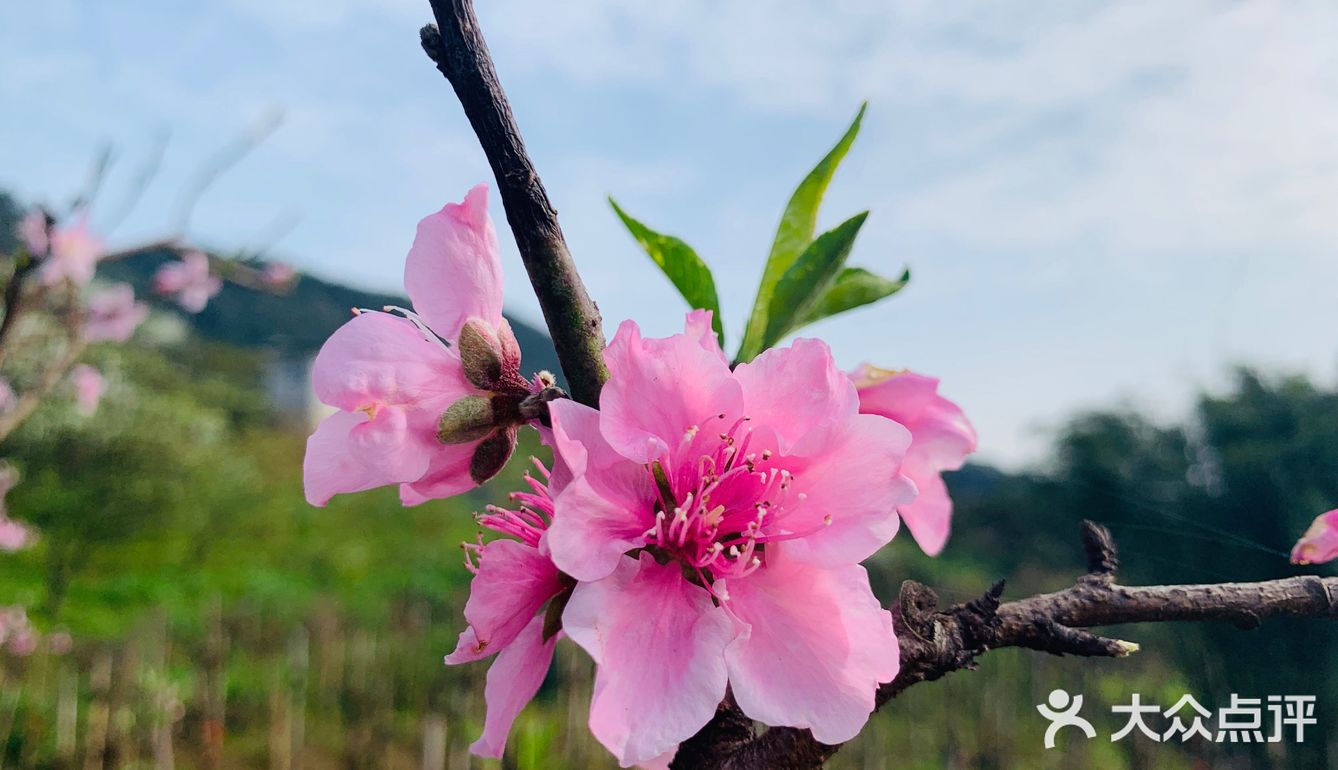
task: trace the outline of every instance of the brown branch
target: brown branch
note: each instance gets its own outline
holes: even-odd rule
[[[19,253],[12,272],[3,292],[3,317],[0,321],[0,364],[6,358],[9,347],[9,338],[13,331],[23,307],[23,285],[28,276],[37,267],[37,261],[24,250]]]
[[[526,151],[519,130],[496,73],[470,0],[430,0],[437,23],[421,29],[421,45],[454,89],[492,167],[510,226],[541,308],[574,400],[598,407],[598,395],[607,375],[602,356],[604,341],[599,313],[578,275],[551,202]]]
[[[80,333],[74,332],[67,342],[66,348],[62,354],[49,360],[37,382],[18,397],[12,409],[0,415],[0,442],[2,442],[28,419],[71,370],[87,347],[87,342]]]
[[[1338,579],[1307,576],[1252,583],[1127,587],[1116,584],[1117,555],[1109,530],[1091,522],[1083,522],[1083,540],[1088,559],[1088,573],[1062,591],[1000,604],[1002,581],[974,601],[939,611],[934,591],[914,581],[904,582],[893,616],[900,645],[901,669],[896,678],[880,688],[876,700],[880,707],[911,686],[975,666],[976,658],[993,648],[1020,647],[1052,653],[1096,657],[1123,657],[1139,649],[1135,644],[1094,634],[1086,629],[1115,624],[1187,621],[1226,621],[1248,630],[1270,616],[1338,619]],[[817,770],[840,748],[816,742],[807,730],[774,728],[752,738],[740,734],[741,716],[728,701],[710,724],[681,747],[672,767],[678,770]]]

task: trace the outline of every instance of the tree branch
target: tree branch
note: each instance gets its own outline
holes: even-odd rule
[[[1088,558],[1088,573],[1064,590],[1001,604],[1002,580],[977,600],[939,611],[935,592],[913,580],[904,582],[893,615],[900,645],[901,668],[896,678],[879,689],[876,701],[880,707],[916,683],[936,680],[954,671],[974,667],[976,658],[993,648],[1020,647],[1061,655],[1120,658],[1138,650],[1137,644],[1103,637],[1085,629],[1113,624],[1221,620],[1249,630],[1268,617],[1338,618],[1338,579],[1307,576],[1252,583],[1127,587],[1116,584],[1117,555],[1109,530],[1092,522],[1083,522],[1083,542]],[[728,701],[710,724],[682,745],[672,767],[681,770],[818,770],[840,747],[817,743],[806,729],[774,728],[752,738],[740,736],[740,715]]]
[[[608,375],[602,357],[604,342],[599,314],[578,275],[552,205],[523,144],[522,138],[492,63],[470,0],[430,0],[437,24],[423,27],[420,34],[422,47],[452,85],[493,169],[507,218],[540,305],[574,400],[597,408],[599,392]]]

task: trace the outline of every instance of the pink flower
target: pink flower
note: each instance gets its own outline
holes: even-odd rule
[[[485,694],[487,709],[483,734],[470,748],[473,753],[486,757],[501,758],[507,735],[517,715],[536,693],[549,668],[559,634],[557,627],[547,628],[547,613],[541,611],[555,596],[571,590],[571,580],[563,578],[539,544],[554,512],[550,494],[560,486],[559,474],[549,475],[536,463],[546,477],[544,481],[525,476],[534,492],[511,495],[519,504],[517,511],[491,507],[479,520],[484,527],[518,538],[497,540],[484,544],[466,544],[467,566],[475,573],[464,612],[469,627],[461,633],[456,650],[445,658],[447,664],[467,663],[498,653],[487,675]]]
[[[544,540],[557,567],[579,581],[563,615],[563,628],[597,663],[590,729],[624,766],[652,761],[695,733],[712,717],[728,683],[744,713],[767,724],[810,728],[820,742],[839,743],[857,735],[874,707],[875,690],[898,671],[898,649],[890,614],[878,606],[860,562],[888,542],[899,527],[895,507],[911,500],[915,487],[897,471],[912,438],[905,428],[880,416],[861,415],[855,386],[834,364],[826,344],[803,339],[730,370],[710,328],[710,313],[698,310],[688,316],[686,333],[663,339],[643,339],[635,323],[625,321],[604,354],[611,374],[597,411],[568,400],[551,403],[555,455],[574,476],[555,498],[555,515]]]
[[[280,262],[268,262],[261,273],[262,283],[272,288],[283,288],[293,281],[296,276],[296,270],[290,265]]]
[[[210,299],[219,293],[222,287],[222,280],[210,272],[209,257],[200,251],[191,251],[184,254],[179,261],[166,263],[160,267],[154,277],[154,289],[159,294],[171,298],[183,309],[190,313],[197,313],[203,310]]]
[[[31,529],[23,524],[0,514],[0,551],[15,552],[26,548],[36,539]]]
[[[520,402],[534,390],[519,373],[520,349],[502,311],[502,281],[496,234],[487,212],[487,187],[479,184],[458,204],[450,204],[421,221],[406,261],[404,283],[416,312],[393,308],[404,316],[364,310],[335,332],[323,346],[314,363],[312,377],[318,400],[340,410],[323,421],[308,440],[304,476],[307,500],[323,506],[333,495],[397,483],[405,505],[459,494],[494,476],[510,457],[520,423]]]
[[[8,638],[8,649],[14,656],[25,657],[36,651],[39,639],[37,633],[30,628],[26,627],[14,631]]]
[[[17,395],[9,381],[0,376],[0,414],[6,413],[12,410],[17,404],[18,399]]]
[[[88,301],[84,332],[86,339],[90,342],[111,341],[124,343],[132,336],[136,328],[147,318],[149,311],[145,304],[136,302],[133,288],[127,283],[117,283],[96,293]]]
[[[34,257],[42,257],[46,255],[50,245],[47,214],[39,208],[34,208],[23,217],[16,228],[16,233],[26,249]]]
[[[106,387],[105,379],[97,369],[85,364],[81,364],[74,367],[71,372],[70,377],[75,390],[76,410],[85,417],[90,417],[95,413]]]
[[[1306,532],[1295,545],[1291,554],[1291,561],[1295,564],[1311,564],[1328,562],[1338,557],[1338,508],[1317,517]]]
[[[86,221],[82,218],[74,225],[67,228],[54,228],[50,240],[49,253],[42,262],[38,272],[38,279],[43,285],[51,286],[67,280],[77,285],[85,285],[92,279],[98,262],[104,253],[102,242],[89,231]]]
[[[976,432],[957,405],[937,394],[939,380],[908,371],[885,370],[864,364],[851,375],[858,389],[861,412],[883,416],[904,425],[911,432],[912,442],[900,470],[915,483],[919,493],[913,501],[900,506],[898,510],[915,540],[926,553],[933,556],[941,552],[949,535],[952,512],[952,502],[941,476],[942,471],[958,470],[977,446]]]

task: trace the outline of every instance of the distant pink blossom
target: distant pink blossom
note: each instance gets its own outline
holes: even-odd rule
[[[1338,558],[1338,508],[1322,514],[1315,519],[1309,528],[1295,545],[1291,554],[1291,561],[1295,564],[1314,564],[1327,562]]]
[[[22,606],[0,607],[0,644],[4,645],[9,652],[17,656],[27,656],[36,650],[38,638],[36,631],[32,627],[26,612]]]
[[[85,338],[90,342],[106,341],[125,342],[132,336],[136,328],[147,318],[149,311],[147,306],[136,301],[133,288],[127,283],[118,283],[101,290],[91,296],[87,304],[87,313],[84,328]]]
[[[75,390],[75,396],[76,410],[82,415],[86,417],[92,416],[96,411],[106,388],[105,380],[102,374],[96,369],[86,364],[81,364],[74,367],[71,371],[70,378]]]
[[[47,635],[46,639],[48,651],[52,654],[58,656],[67,654],[72,649],[73,643],[72,637],[68,632],[62,631],[57,631]]]
[[[0,377],[0,415],[10,411],[17,405],[18,397],[12,386],[7,379]]]
[[[900,656],[890,614],[879,606],[860,562],[886,544],[898,530],[897,506],[911,501],[915,487],[897,471],[912,439],[907,429],[889,419],[860,413],[855,385],[836,366],[825,343],[804,338],[731,371],[711,329],[709,312],[690,313],[684,335],[644,340],[634,322],[624,322],[604,354],[610,373],[598,411],[568,400],[551,403],[555,456],[571,469],[572,479],[555,498],[555,514],[544,540],[558,569],[579,581],[563,615],[563,631],[594,658],[597,668],[590,718],[591,731],[625,766],[654,761],[707,724],[729,685],[743,713],[766,724],[809,728],[820,742],[839,743],[856,736],[874,707],[876,687],[896,676]]]
[[[39,639],[38,634],[30,627],[16,630],[10,636],[7,643],[8,648],[11,654],[21,657],[29,656],[37,650]]]
[[[74,225],[67,227],[56,227],[51,234],[49,253],[41,263],[37,277],[43,285],[51,286],[67,280],[76,285],[85,285],[92,279],[98,262],[104,254],[102,242],[89,231],[86,220],[81,217]]]
[[[899,506],[898,511],[917,543],[928,555],[937,555],[942,551],[950,532],[953,505],[940,473],[960,469],[967,456],[977,449],[977,434],[959,407],[936,392],[940,380],[907,371],[886,370],[864,364],[851,375],[859,392],[861,412],[883,416],[901,424],[911,432],[912,442],[900,470],[915,483],[919,493],[913,501]]]
[[[262,281],[271,288],[279,288],[286,287],[296,276],[296,270],[290,265],[280,262],[268,262],[261,273]]]
[[[222,280],[210,272],[210,263],[207,255],[198,251],[185,252],[179,261],[164,263],[154,275],[154,290],[161,295],[171,298],[183,309],[190,313],[197,313],[203,310],[211,299],[222,290]]]
[[[464,613],[469,626],[460,636],[456,650],[445,658],[446,664],[468,663],[497,653],[486,679],[485,695],[487,711],[482,735],[469,749],[483,757],[501,758],[507,735],[517,715],[534,696],[547,673],[559,635],[556,629],[545,639],[545,605],[572,585],[560,575],[540,543],[554,512],[551,496],[559,491],[564,471],[548,475],[542,480],[525,476],[533,491],[511,495],[518,507],[512,511],[493,506],[479,519],[482,526],[515,537],[478,545],[466,543],[467,563],[474,575]]]
[[[399,483],[402,502],[409,505],[462,493],[495,474],[511,453],[519,421],[516,404],[533,389],[519,373],[520,349],[502,311],[502,279],[496,234],[487,211],[487,186],[478,184],[459,204],[451,203],[421,221],[406,260],[404,284],[415,310],[389,309],[401,313],[363,311],[333,333],[315,359],[311,378],[318,400],[340,410],[323,420],[309,439],[304,464],[304,484],[308,502],[323,506],[333,495]],[[451,408],[472,407],[447,432],[442,420]],[[466,364],[476,358],[482,363],[473,370]]]
[[[36,539],[32,530],[24,524],[0,514],[0,551],[9,552],[14,552],[24,549],[33,543]]]
[[[38,208],[33,208],[21,220],[16,228],[16,233],[26,249],[33,257],[43,257],[47,254],[50,244],[47,215],[44,211]]]

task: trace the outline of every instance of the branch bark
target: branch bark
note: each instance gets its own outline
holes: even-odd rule
[[[540,305],[573,399],[597,408],[599,392],[608,375],[602,357],[604,341],[599,313],[578,275],[552,205],[529,156],[491,60],[470,0],[430,0],[437,24],[421,28],[421,46],[451,84],[493,169],[507,218]]]
[[[900,645],[901,669],[896,678],[879,689],[876,701],[880,707],[914,684],[936,680],[954,671],[974,667],[977,658],[993,648],[1020,647],[1061,655],[1124,657],[1139,649],[1136,644],[1095,634],[1087,629],[1114,624],[1190,621],[1226,621],[1246,630],[1273,616],[1338,619],[1338,579],[1307,576],[1251,583],[1127,587],[1116,584],[1117,554],[1110,532],[1096,523],[1083,522],[1083,541],[1088,557],[1088,572],[1067,589],[1004,603],[1000,601],[1004,586],[1001,580],[979,599],[939,611],[934,591],[911,580],[903,584],[893,618]],[[840,747],[818,743],[807,730],[774,727],[759,735],[745,734],[740,727],[742,716],[727,702],[711,723],[681,747],[671,767],[680,770],[818,770]]]

